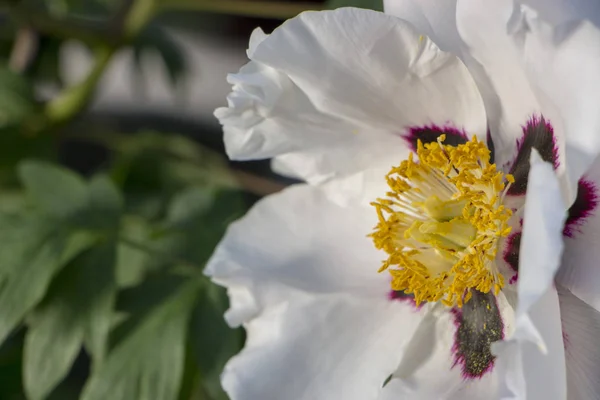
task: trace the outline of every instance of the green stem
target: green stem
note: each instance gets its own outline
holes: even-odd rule
[[[84,109],[95,90],[97,83],[102,76],[105,69],[111,59],[115,49],[107,46],[101,46],[96,49],[95,56],[96,56],[93,67],[87,77],[81,82],[71,87],[66,89],[55,98],[47,104],[44,113],[48,123],[55,125],[61,124],[69,120]]]
[[[124,21],[123,28],[123,35],[126,40],[130,40],[136,36],[154,16],[157,10],[157,0],[135,0],[128,13]]]
[[[230,0],[166,0],[162,6],[162,10],[196,11],[220,13],[268,18],[285,19],[293,17],[302,12],[308,10],[320,10],[325,9],[323,5],[316,3],[309,2],[301,3],[295,3],[264,1]]]
[[[156,10],[156,0],[133,0],[124,8],[123,18],[117,18],[117,31],[121,36],[107,43],[98,43],[95,47],[95,59],[93,67],[86,78],[80,83],[66,89],[54,99],[49,102],[46,106],[43,119],[46,127],[52,127],[63,124],[71,120],[87,106],[93,95],[97,85],[113,55],[120,46],[133,38],[141,31],[149,20],[153,17]]]

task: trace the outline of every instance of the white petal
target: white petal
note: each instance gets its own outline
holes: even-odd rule
[[[338,176],[342,176],[350,174],[361,168],[380,166],[382,171],[381,178],[387,173],[392,166],[397,165],[403,160],[407,158],[411,150],[405,143],[399,143],[398,137],[387,137],[376,140],[363,140],[359,138],[338,143],[330,147],[321,147],[309,150],[284,154],[274,158],[271,165],[274,171],[283,175],[306,180],[312,183],[319,183]]]
[[[458,10],[459,0],[385,0],[384,4],[386,13],[399,17],[409,22],[432,38],[444,51],[449,51],[458,56],[464,62],[475,81],[485,106],[489,127],[495,146],[496,163],[503,166],[514,159],[515,144],[521,133],[521,128],[534,111],[538,110],[537,102],[527,88],[523,73],[514,62],[508,61],[514,52],[505,33],[503,23],[508,19],[509,11],[507,2],[504,11],[500,2],[469,4]],[[459,25],[466,25],[459,34]],[[484,29],[486,34],[480,34]]]
[[[413,399],[426,400],[458,400],[467,399],[472,400],[479,399],[484,400],[493,399],[497,389],[498,378],[495,366],[480,378],[465,378],[462,373],[462,363],[455,363],[455,345],[457,328],[455,318],[448,310],[442,306],[433,309],[424,317],[411,340],[407,345],[400,364],[394,373],[394,377],[384,389],[379,400]],[[514,311],[502,293],[496,299],[502,318],[504,334],[512,334],[512,322],[514,318]]]
[[[222,377],[223,386],[233,400],[278,400],[285,399],[304,400],[325,399],[376,400],[383,383],[398,361],[407,337],[411,335],[415,325],[420,318],[419,313],[400,303],[386,300],[363,300],[350,295],[329,295],[307,296],[288,290],[283,301],[266,306],[258,318],[251,320],[245,325],[248,337],[244,350],[227,364]]]
[[[588,21],[568,21],[556,26],[546,21],[534,10],[524,5],[515,9],[509,28],[524,61],[528,78],[537,96],[560,135],[564,135],[566,158],[566,169],[570,191],[570,200],[574,199],[578,179],[588,170],[600,151],[600,116],[595,105],[600,104],[600,82],[597,77],[600,66],[600,30]]]
[[[366,236],[375,222],[376,216],[366,200],[376,188],[370,186],[368,172],[342,180],[335,180],[323,185],[297,185],[262,200],[241,220],[231,225],[225,237],[208,264],[206,271],[215,281],[227,287],[232,303],[225,319],[233,326],[241,324],[247,329],[248,337],[245,349],[228,363],[222,378],[224,387],[233,400],[256,399],[321,399],[338,398],[362,400],[376,399],[385,380],[398,364],[405,344],[421,318],[421,312],[400,302],[389,300],[389,276],[376,273],[382,257]]]
[[[532,115],[543,111],[530,86],[528,78],[523,68],[518,51],[507,32],[507,24],[513,12],[512,0],[502,0],[487,2],[476,0],[458,0],[456,12],[457,26],[460,35],[468,47],[468,54],[463,55],[465,62],[475,77],[486,106],[486,111],[494,140],[500,165],[509,160],[514,155],[516,140],[522,136],[522,127]]]
[[[249,40],[249,44],[247,52],[248,57],[252,59],[254,52],[258,45],[268,37],[261,28],[256,28],[252,33],[250,38]]]
[[[586,19],[591,21],[600,26],[600,3],[595,0],[518,0],[518,3],[526,4],[537,11],[540,16],[554,24],[560,24],[565,22]]]
[[[226,149],[233,159],[267,158],[295,152],[296,159],[317,157],[318,174],[329,177],[339,171],[357,171],[378,161],[378,154],[402,152],[404,144],[400,137],[409,126],[419,126],[434,123],[440,125],[451,124],[470,133],[485,134],[486,124],[481,98],[466,68],[455,56],[441,51],[427,38],[423,37],[404,21],[372,11],[348,8],[322,12],[308,12],[288,21],[266,38],[260,32],[253,36],[250,52],[251,62],[229,78],[235,89],[228,98],[228,106],[214,112],[224,126]],[[348,150],[330,158],[327,151],[334,145]],[[364,157],[356,159],[365,147],[369,148]],[[297,173],[307,179],[312,177]]]
[[[517,309],[517,318],[524,315],[528,310],[547,290],[551,286],[555,275],[560,265],[564,244],[562,235],[567,208],[564,203],[557,178],[550,163],[543,162],[537,151],[533,149],[531,155],[531,166],[525,203],[523,227],[519,260],[519,278],[518,283],[519,305]]]
[[[456,329],[452,314],[447,310],[428,311],[420,323],[411,339],[407,344],[399,365],[394,365],[394,377],[385,387],[378,400],[388,400],[417,398],[423,400],[445,399],[464,385],[461,375],[460,366],[453,368],[453,361],[452,348]]]
[[[566,210],[552,165],[542,161],[535,149],[532,153],[528,187],[525,204],[524,221],[520,252],[518,289],[519,299],[516,315],[514,334],[494,346],[498,358],[497,363],[500,380],[500,399],[565,399],[566,388],[559,305],[556,290],[552,287],[553,277],[559,266],[563,246],[562,233]]]
[[[361,174],[341,180],[335,180],[320,186],[297,185],[261,200],[240,220],[231,224],[224,238],[217,248],[207,266],[206,272],[218,282],[236,286],[256,282],[277,282],[288,287],[311,293],[345,292],[360,296],[387,298],[390,288],[388,273],[376,273],[385,255],[376,249],[367,234],[371,232],[377,220],[375,210],[367,203],[381,193],[364,183],[371,180],[370,175]],[[378,180],[383,181],[382,174]]]
[[[565,238],[565,250],[560,271],[556,279],[574,294],[589,304],[597,310],[600,310],[600,270],[599,265],[600,249],[598,245],[598,239],[600,235],[600,212],[597,206],[589,215],[579,221],[571,228],[574,236]],[[584,179],[590,182],[597,192],[600,188],[600,157],[594,164]],[[595,201],[600,200],[596,196]]]
[[[566,289],[558,286],[558,292],[561,311],[567,375],[567,391],[569,400],[583,400],[600,398],[600,347],[597,340],[600,336],[600,313],[576,297]]]
[[[496,343],[492,347],[497,357],[496,364],[500,387],[497,399],[503,400],[566,400],[566,382],[565,361],[560,318],[560,312],[557,291],[553,288],[549,288],[547,292],[530,307],[526,313],[517,318],[515,334],[506,341]]]
[[[411,23],[418,30],[429,37],[444,51],[448,51],[459,55],[463,50],[464,44],[458,33],[456,25],[456,0],[384,0],[384,9],[385,13],[401,18]]]

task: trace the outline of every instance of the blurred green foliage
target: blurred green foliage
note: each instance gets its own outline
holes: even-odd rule
[[[158,53],[174,86],[178,84],[189,68],[184,50],[155,20],[162,12],[193,11],[284,18],[291,17],[303,10],[352,6],[381,9],[381,1],[343,0],[310,3],[239,0],[5,0],[0,3],[1,18],[6,22],[0,30],[0,399],[110,400],[227,400],[218,380],[226,361],[241,349],[244,339],[242,331],[228,328],[222,317],[228,306],[226,292],[203,276],[203,268],[229,224],[244,213],[254,200],[240,185],[224,156],[186,137],[170,132],[141,131],[132,133],[97,128],[79,132],[74,120],[80,118],[93,98],[98,81],[115,53],[126,47],[133,49],[135,68],[144,69],[145,52]],[[95,60],[86,78],[72,86],[66,86],[60,76],[59,53],[62,46],[72,39],[86,45]],[[60,164],[59,148],[67,141],[84,142],[103,148],[107,153],[104,161],[85,174]],[[48,99],[36,92],[40,85],[52,85],[57,93]]]

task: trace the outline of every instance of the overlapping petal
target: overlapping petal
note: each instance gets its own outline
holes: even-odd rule
[[[556,26],[540,17],[536,11],[526,6],[515,7],[508,28],[524,62],[524,69],[536,96],[558,131],[559,140],[563,135],[566,170],[569,186],[569,201],[574,199],[579,178],[588,170],[600,151],[600,118],[596,106],[600,101],[600,82],[597,78],[600,67],[600,30],[588,21],[567,21]]]
[[[498,356],[497,364],[500,382],[500,399],[564,399],[566,395],[566,385],[565,364],[559,304],[557,292],[552,286],[554,276],[559,267],[563,245],[562,234],[566,212],[566,206],[563,200],[558,180],[550,163],[543,162],[536,150],[532,152],[528,189],[525,205],[524,220],[519,265],[518,295],[519,299],[515,317],[515,331],[506,340],[495,345],[495,351]]]
[[[560,271],[557,276],[557,280],[575,295],[596,309],[600,311],[600,271],[598,241],[600,234],[600,210],[598,210],[598,192],[600,188],[600,159],[598,159],[584,178],[588,183],[591,192],[583,193],[580,206],[585,208],[579,211],[580,218],[572,223],[568,228],[571,232],[570,237],[565,237],[565,250]]]
[[[477,400],[491,399],[495,398],[498,387],[498,376],[494,365],[480,376],[468,376],[465,372],[465,360],[456,352],[460,350],[456,313],[442,307],[438,307],[425,316],[405,350],[400,364],[394,373],[394,378],[385,388],[379,400],[411,399],[416,398],[423,400],[458,400],[462,399]],[[514,318],[514,311],[507,301],[502,292],[495,301],[502,315],[502,334],[512,334],[512,322]],[[473,315],[477,320],[468,322],[479,325],[480,333],[486,330],[483,319],[478,316]]]
[[[600,313],[596,310],[583,302],[569,291],[559,285],[557,286],[561,311],[567,375],[567,399],[572,400],[583,400],[596,398],[600,392],[600,377],[598,373],[600,369],[600,348],[597,343],[600,332]]]
[[[464,43],[458,33],[456,22],[456,0],[447,0],[442,2],[435,0],[384,0],[384,9],[387,14],[393,15],[409,22],[418,30],[426,35],[444,51],[450,52],[454,54],[460,55],[464,49]]]
[[[469,61],[468,65],[475,73],[476,80],[485,102],[490,127],[500,161],[505,162],[515,151],[516,139],[520,137],[521,127],[532,114],[540,114],[543,110],[534,94],[524,69],[517,49],[507,32],[507,24],[513,12],[513,6],[510,0],[487,2],[476,0],[458,0],[456,11],[457,29],[469,52],[464,56]]]
[[[497,122],[490,124],[501,131],[513,132],[526,118],[526,113],[532,114],[539,113],[552,123],[558,138],[561,159],[565,162],[558,171],[566,177],[564,188],[571,202],[575,197],[577,181],[592,163],[600,150],[600,138],[596,133],[600,127],[600,116],[590,108],[599,101],[599,89],[596,77],[600,62],[600,31],[592,23],[581,20],[583,16],[582,9],[575,13],[576,5],[558,1],[549,1],[547,6],[535,1],[530,3],[539,8],[540,12],[526,5],[507,0],[490,3],[473,0],[458,0],[457,21],[459,33],[468,46],[470,55],[480,63],[487,75],[499,102],[498,115],[486,105],[488,116]],[[487,91],[482,90],[482,94],[487,101]],[[505,144],[510,150],[511,142]]]
[[[251,62],[229,78],[235,89],[228,98],[229,107],[216,110],[216,115],[224,126],[226,149],[233,159],[267,158],[291,153],[296,155],[283,160],[289,173],[298,168],[296,175],[313,181],[348,171],[357,171],[377,161],[385,154],[397,157],[404,145],[400,137],[410,125],[449,124],[472,133],[485,134],[486,124],[481,98],[469,73],[460,60],[451,54],[442,52],[433,42],[404,21],[380,13],[364,10],[348,8],[327,12],[307,12],[285,23],[268,36],[256,32],[249,53]],[[299,167],[298,157],[315,166],[310,172]],[[347,149],[330,157],[328,151],[333,146]],[[372,157],[356,158],[363,151]]]
[[[589,167],[600,151],[600,136],[595,134],[600,128],[600,117],[591,109],[599,102],[600,90],[596,77],[600,62],[600,16],[598,3],[590,0],[565,1],[507,0],[488,2],[477,0],[455,0],[442,3],[410,0],[386,0],[386,12],[403,18],[430,34],[459,55],[472,74],[483,98],[491,132],[496,145],[497,160],[501,165],[511,161],[522,126],[532,115],[542,115],[553,125],[559,139],[561,163],[559,174],[564,175],[563,186],[571,202],[574,198],[578,179]]]
[[[360,197],[355,185],[364,177],[360,176],[319,186],[298,185],[262,200],[241,220],[232,224],[205,270],[216,282],[227,285],[231,298],[231,307],[226,316],[231,325],[243,324],[247,330],[248,338],[245,349],[227,365],[223,377],[223,385],[233,399],[307,399],[340,397],[361,400],[377,397],[384,381],[398,363],[404,347],[417,325],[421,312],[406,304],[388,300],[389,277],[375,272],[381,257],[365,235],[374,223],[371,211]]]
[[[222,377],[223,386],[233,400],[272,400],[291,399],[304,400],[341,398],[351,400],[376,399],[382,388],[383,381],[398,360],[415,323],[410,321],[419,318],[417,313],[404,305],[382,299],[371,299],[367,300],[349,295],[323,295],[312,297],[287,290],[284,302],[267,304],[258,317],[246,322],[247,340],[244,350],[227,364]]]
[[[339,292],[352,293],[358,296],[372,296],[385,298],[389,289],[388,275],[376,273],[382,257],[366,234],[371,231],[377,219],[366,199],[377,197],[368,187],[365,178],[369,175],[364,173],[318,186],[296,185],[262,200],[240,220],[231,224],[221,244],[216,248],[206,272],[219,282],[230,284],[254,282],[277,282],[295,289],[312,293]]]
[[[570,21],[588,20],[594,23],[595,25],[600,26],[600,3],[594,0],[516,0],[514,4],[524,4],[535,10],[544,19],[553,24],[559,24]]]

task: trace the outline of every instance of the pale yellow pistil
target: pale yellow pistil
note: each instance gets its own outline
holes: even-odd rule
[[[414,294],[416,303],[441,301],[448,306],[460,306],[471,298],[473,289],[486,293],[493,291],[496,295],[504,285],[504,278],[499,272],[495,263],[499,238],[508,235],[511,229],[507,224],[512,212],[501,204],[508,184],[514,182],[514,178],[497,170],[495,164],[489,164],[490,153],[486,146],[474,137],[470,142],[456,146],[444,145],[445,136],[441,135],[437,142],[424,145],[419,141],[417,151],[418,161],[413,161],[413,153],[397,167],[393,167],[386,177],[390,189],[385,198],[379,198],[371,204],[376,208],[379,221],[371,236],[376,247],[389,253],[379,272],[388,270],[392,277],[392,289]]]

